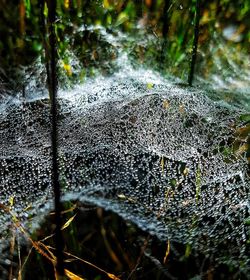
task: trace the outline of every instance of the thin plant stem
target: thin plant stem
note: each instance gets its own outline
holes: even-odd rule
[[[162,17],[163,23],[162,35],[165,40],[167,37],[168,32],[169,28],[169,10],[171,2],[170,0],[165,0],[164,3],[163,13]]]
[[[58,128],[57,123],[58,123],[57,100],[57,77],[56,68],[57,60],[56,43],[56,39],[54,27],[56,19],[56,0],[47,0],[48,6],[49,33],[50,57],[50,83],[49,87],[51,110],[51,130],[52,152],[52,181],[54,193],[55,219],[56,227],[55,231],[56,259],[57,259],[56,266],[56,270],[59,275],[59,277],[64,275],[64,258],[63,254],[64,244],[61,229],[62,223],[61,216],[61,212],[62,208],[60,199],[61,195],[59,180],[58,159]]]
[[[199,34],[200,10],[200,0],[196,0],[196,12],[195,19],[194,36],[192,51],[192,54],[190,68],[188,79],[188,82],[189,86],[192,86],[194,74],[195,66],[196,62],[198,45]]]
[[[161,49],[161,56],[160,54],[161,60],[161,68],[163,69],[166,67],[165,62],[166,62],[167,42],[167,37],[169,29],[170,21],[169,13],[169,9],[171,4],[171,0],[165,0],[164,3],[164,5],[162,17],[163,24],[162,29],[162,37],[163,39]]]

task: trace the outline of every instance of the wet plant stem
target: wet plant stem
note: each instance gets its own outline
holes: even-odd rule
[[[48,87],[49,87],[51,83],[50,79],[51,79],[50,69],[49,60],[50,55],[49,50],[48,41],[46,37],[47,37],[47,32],[45,15],[44,14],[45,4],[45,0],[40,0],[38,4],[39,5],[40,15],[40,26],[42,37],[43,46],[45,53],[45,64],[47,76],[47,81]],[[50,95],[50,92],[49,93]]]
[[[197,55],[198,42],[199,36],[199,32],[200,12],[201,8],[200,7],[200,0],[196,0],[195,17],[195,18],[194,37],[192,51],[191,61],[190,68],[189,72],[188,81],[189,86],[192,86],[194,74],[195,67]]]
[[[169,10],[171,2],[170,0],[165,0],[164,3],[163,13],[162,18],[163,22],[162,35],[165,40],[167,39],[167,36],[169,28]]]
[[[169,29],[169,10],[171,2],[171,0],[165,0],[164,3],[164,5],[162,17],[163,24],[162,29],[162,39],[163,37],[161,52],[161,67],[163,70],[166,66],[165,63],[166,65],[167,43],[167,37]]]
[[[55,219],[56,226],[55,233],[56,257],[57,261],[56,266],[56,270],[59,276],[59,280],[64,274],[64,262],[63,254],[64,244],[61,229],[62,223],[61,216],[61,212],[62,208],[60,198],[61,196],[59,180],[58,161],[58,128],[57,123],[58,123],[57,100],[57,78],[56,67],[57,61],[56,42],[56,38],[54,28],[56,17],[56,0],[47,0],[48,8],[49,34],[50,58],[50,69],[49,88],[51,108],[51,130],[52,152],[52,181],[54,193]]]

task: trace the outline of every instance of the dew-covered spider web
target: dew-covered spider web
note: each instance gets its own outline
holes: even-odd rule
[[[146,231],[162,240],[168,240],[188,244],[207,255],[217,252],[218,263],[224,261],[225,250],[230,261],[237,263],[247,263],[249,236],[249,184],[248,165],[246,157],[247,125],[243,117],[248,112],[215,102],[206,97],[206,91],[182,87],[168,81],[152,71],[128,67],[123,69],[109,77],[99,77],[69,91],[61,91],[59,97],[59,144],[60,182],[65,200],[74,199],[94,204],[116,212],[125,219],[130,220]],[[51,155],[49,102],[47,97],[25,98],[2,98],[0,110],[0,159],[1,245],[10,237],[9,231],[14,215],[29,229],[31,216],[33,223],[40,220],[51,207],[53,192],[51,188]],[[3,206],[11,207],[11,213],[6,211]]]

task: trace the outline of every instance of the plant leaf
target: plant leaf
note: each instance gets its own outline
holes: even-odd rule
[[[76,214],[72,216],[61,228],[61,230],[63,230],[67,228],[71,223],[74,219],[76,215]]]

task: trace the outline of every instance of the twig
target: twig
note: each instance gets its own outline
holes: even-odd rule
[[[192,51],[192,56],[191,61],[189,74],[188,81],[189,86],[192,86],[193,79],[195,66],[196,62],[197,52],[199,35],[199,31],[200,13],[200,0],[196,0],[196,11],[195,22],[194,33],[194,37]]]
[[[141,252],[137,260],[137,262],[134,268],[130,273],[127,279],[127,280],[131,279],[132,275],[133,275],[140,263],[143,256],[148,245],[149,240],[150,236],[149,234],[148,236],[145,240],[142,249],[141,247]]]
[[[61,195],[59,181],[58,158],[58,150],[57,146],[58,142],[58,129],[57,124],[58,120],[57,103],[57,82],[56,65],[57,61],[56,42],[56,38],[55,33],[54,26],[56,19],[56,0],[47,0],[48,6],[49,33],[50,57],[50,79],[49,90],[51,102],[51,130],[52,152],[52,182],[54,193],[55,217],[56,228],[55,231],[56,257],[57,261],[56,266],[57,272],[60,276],[64,276],[64,271],[63,252],[64,244],[61,229],[62,224],[61,217],[61,203],[60,199]]]

